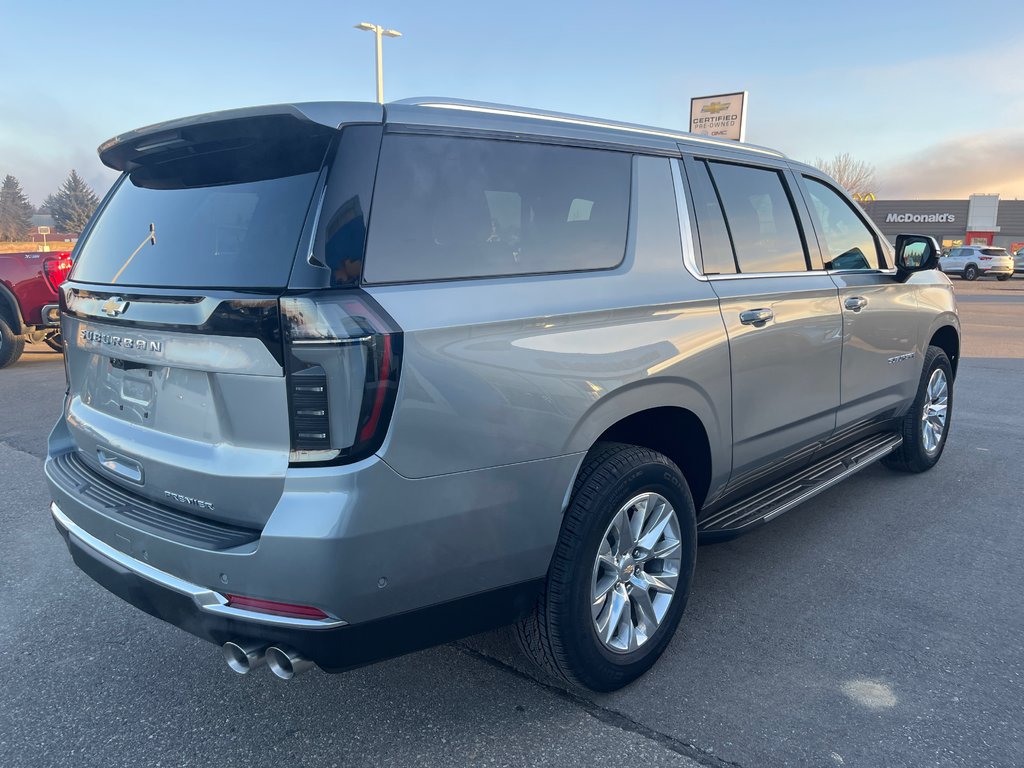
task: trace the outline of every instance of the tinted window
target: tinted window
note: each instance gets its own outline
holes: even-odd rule
[[[74,279],[97,283],[139,286],[230,288],[280,287],[286,285],[330,135],[294,141],[246,136],[198,148],[183,156],[149,159],[122,179],[75,255]],[[146,240],[153,224],[156,243]]]
[[[688,161],[686,164],[702,257],[704,274],[730,274],[737,272],[733,250],[721,207],[706,165],[703,161]]]
[[[727,222],[735,249],[740,271],[745,273],[803,271],[807,269],[805,253],[791,203],[780,174],[776,171],[722,163],[712,162],[710,168],[723,205]]]
[[[879,258],[876,240],[867,226],[843,197],[830,187],[813,178],[805,177],[805,184],[811,200],[813,212],[817,219],[820,234],[824,241],[821,245],[826,269],[840,270],[879,269]]]
[[[601,269],[619,265],[624,255],[629,206],[631,155],[617,152],[491,140],[391,134],[384,139],[372,206],[364,278],[368,282],[390,282]]]
[[[980,251],[985,255],[994,256],[1005,256],[1009,255],[1007,251],[1003,248],[984,248]]]

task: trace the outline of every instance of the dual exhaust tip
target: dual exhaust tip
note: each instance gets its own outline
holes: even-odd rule
[[[289,680],[313,667],[313,663],[294,650],[286,646],[267,646],[255,643],[229,641],[222,646],[222,652],[225,660],[230,669],[239,674],[246,674],[266,662],[272,673],[281,680]]]

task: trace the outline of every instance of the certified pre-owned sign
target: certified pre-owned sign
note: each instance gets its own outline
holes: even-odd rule
[[[690,133],[740,141],[744,141],[746,116],[747,91],[737,93],[691,98],[691,110]]]
[[[886,223],[953,223],[957,220],[954,214],[948,213],[913,214],[908,213],[887,213],[885,220]]]

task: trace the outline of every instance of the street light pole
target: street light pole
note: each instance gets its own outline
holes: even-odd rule
[[[378,25],[365,22],[355,25],[356,29],[373,32],[375,36],[376,74],[377,102],[383,104],[384,100],[383,95],[383,55],[382,40],[383,36],[394,37],[400,37],[401,33],[393,29],[385,29],[382,25]]]

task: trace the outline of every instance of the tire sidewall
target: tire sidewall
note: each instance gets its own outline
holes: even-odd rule
[[[682,474],[671,464],[652,461],[630,469],[596,494],[589,502],[590,524],[575,548],[565,587],[555,608],[561,612],[561,640],[576,661],[574,674],[586,685],[597,690],[612,690],[640,675],[655,662],[670,640],[684,612],[692,579],[696,550],[696,535],[694,505]],[[635,651],[627,654],[612,652],[601,643],[594,628],[591,610],[591,594],[593,569],[600,543],[614,515],[632,498],[646,492],[660,493],[673,505],[679,523],[681,546],[680,574],[673,600],[662,622],[652,637]]]

